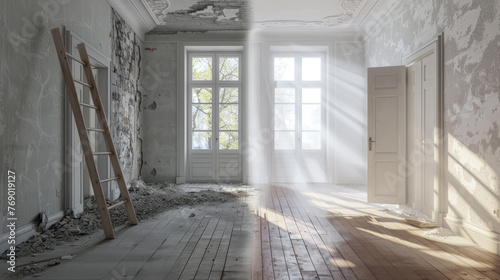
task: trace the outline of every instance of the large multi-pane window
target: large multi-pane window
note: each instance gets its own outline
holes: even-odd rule
[[[276,54],[273,61],[274,97],[274,146],[275,150],[322,150],[322,124],[323,120],[322,99],[323,93],[326,87],[326,83],[324,73],[324,56],[320,55],[306,54]]]
[[[326,99],[327,78],[326,71],[326,52],[287,52],[273,52],[271,56],[273,86],[270,95],[272,96],[273,128],[274,137],[272,159],[272,174],[273,180],[289,182],[298,181],[322,181],[325,177],[325,166],[326,150],[325,146],[326,140],[325,130],[326,116],[324,100]]]
[[[188,91],[190,95],[191,106],[190,110],[191,122],[191,146],[192,150],[238,150],[240,145],[239,139],[241,86],[240,67],[241,69],[241,58],[240,54],[234,53],[193,53],[189,55],[190,70],[188,84]]]

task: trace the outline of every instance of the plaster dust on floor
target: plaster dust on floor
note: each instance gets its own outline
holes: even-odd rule
[[[72,259],[71,247],[96,244],[104,238],[100,219],[94,197],[86,196],[84,203],[84,212],[78,215],[69,213],[61,220],[43,232],[16,246],[17,270],[14,275],[8,275],[12,279],[21,279],[25,276],[39,273],[49,266],[57,265],[62,261]],[[163,183],[147,184],[140,180],[136,180],[130,183],[129,192],[139,221],[152,219],[156,215],[173,208],[200,204],[206,202],[224,202],[246,197],[254,191],[252,187],[240,184],[181,184]],[[128,223],[127,215],[123,207],[119,206],[108,211],[115,229]],[[7,251],[0,256],[3,261],[7,259]],[[106,201],[108,206],[117,203],[120,199],[114,202]],[[5,275],[0,275],[0,279],[7,279]],[[188,214],[189,218],[194,216],[193,212]],[[88,238],[96,241],[89,243]]]
[[[463,246],[469,246],[474,247],[477,245],[463,237],[460,236],[451,230],[444,228],[440,227],[438,228],[428,229],[424,229],[418,233],[427,238],[445,243],[450,245]],[[383,211],[388,211],[406,219],[422,222],[423,223],[434,224],[431,218],[426,215],[418,210],[407,206],[401,205],[397,206],[391,205],[392,206],[384,205],[384,207],[388,207]]]

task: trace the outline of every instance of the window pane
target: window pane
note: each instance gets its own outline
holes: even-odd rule
[[[305,103],[321,103],[321,89],[319,88],[303,88],[302,91],[302,102]]]
[[[210,88],[193,88],[192,91],[192,103],[212,103],[212,89]]]
[[[238,149],[238,132],[220,132],[219,135],[219,149],[227,150],[231,150]]]
[[[219,129],[222,130],[238,130],[238,105],[234,104],[228,105],[230,104],[222,104],[218,107],[220,108],[219,117]]]
[[[321,58],[302,58],[302,80],[305,81],[321,81]]]
[[[302,149],[307,150],[317,150],[321,149],[321,133],[319,132],[303,132],[302,135]]]
[[[278,57],[274,59],[274,79],[277,81],[291,81],[295,80],[295,60],[292,56],[291,58]]]
[[[212,132],[193,132],[192,135],[192,149],[195,150],[207,150],[212,149],[212,144],[211,140]]]
[[[211,130],[212,126],[212,105],[206,104],[201,104],[197,105],[192,105],[192,129],[195,130]]]
[[[288,105],[276,104],[275,107],[275,130],[295,130],[295,105]]]
[[[275,149],[278,150],[291,150],[295,149],[295,132],[275,132]]]
[[[193,57],[192,60],[192,76],[193,80],[212,80],[212,57]]]
[[[221,103],[238,103],[238,88],[220,88],[219,95],[220,104]]]
[[[275,91],[275,103],[295,103],[295,89],[291,88],[276,88]]]
[[[302,105],[302,129],[305,130],[321,130],[321,105],[317,104],[318,105],[312,105],[306,104],[308,105]]]
[[[219,60],[219,80],[224,81],[235,81],[239,80],[239,58],[237,57],[220,57]]]

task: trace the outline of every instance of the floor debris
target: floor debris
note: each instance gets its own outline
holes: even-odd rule
[[[405,219],[406,222],[411,225],[421,228],[436,228],[437,226],[436,224],[432,223],[425,222],[413,219]]]
[[[223,202],[242,197],[246,197],[249,193],[242,191],[240,185],[234,185],[238,187],[236,191],[231,191],[233,185],[219,185],[208,189],[202,187],[198,188],[196,184],[184,184],[178,185],[167,183],[146,184],[142,181],[138,180],[130,183],[129,191],[139,221],[150,219],[155,215],[169,209],[185,205],[193,205],[205,202]],[[17,259],[29,256],[35,257],[47,251],[53,250],[57,246],[70,243],[96,232],[102,229],[95,198],[91,197],[85,197],[84,204],[84,211],[78,215],[70,212],[61,220],[40,234],[33,237],[15,247]],[[70,260],[74,257],[70,255],[47,262],[43,265],[32,264],[20,267],[19,275],[31,275],[39,273],[47,266],[53,266],[59,264],[61,259]],[[122,206],[110,210],[110,216],[114,227],[128,223],[128,218]],[[0,259],[7,259],[6,252],[1,255]],[[107,204],[112,205],[120,200],[112,202],[107,200]],[[190,217],[194,216],[193,212]]]

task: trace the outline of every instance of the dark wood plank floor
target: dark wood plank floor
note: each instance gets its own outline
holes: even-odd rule
[[[258,232],[254,241],[261,246],[254,245],[254,260],[262,260],[254,265],[253,279],[500,279],[500,257],[480,249],[466,242],[462,244],[451,244],[442,238],[431,240],[422,234],[430,229],[420,229],[407,224],[403,219],[381,208],[364,203],[364,198],[360,193],[337,187],[321,185],[310,186],[305,185],[269,186],[263,189],[255,227]]]
[[[25,279],[147,279],[343,279],[496,279],[500,279],[500,257],[463,242],[455,243],[442,239],[431,240],[422,234],[429,230],[416,228],[405,223],[403,219],[379,207],[365,203],[366,193],[338,186],[297,184],[283,186],[267,185],[256,189],[253,195],[226,202],[207,203],[168,210],[155,218],[118,232],[116,240],[101,241],[103,236],[96,236],[96,242],[87,242],[74,250],[75,258],[48,269],[37,276],[30,276]],[[186,188],[212,189],[221,187],[217,185],[186,185]],[[69,252],[60,252],[63,256]]]

